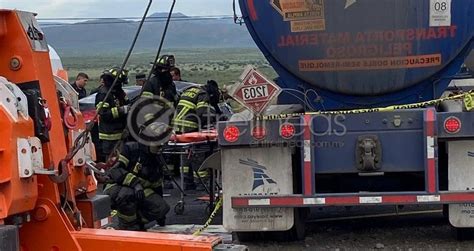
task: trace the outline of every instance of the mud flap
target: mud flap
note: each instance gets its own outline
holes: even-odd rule
[[[244,148],[222,149],[222,173],[224,200],[223,213],[224,213],[223,222],[224,228],[229,231],[285,231],[291,229],[294,223],[294,208],[249,208],[233,209],[231,206],[231,197],[236,196],[283,195],[293,193],[293,177],[291,165],[291,148],[271,147],[269,148]],[[269,201],[263,200],[257,200],[250,202],[256,205],[260,203],[266,203]]]
[[[453,141],[448,143],[448,152],[449,156],[448,165],[448,185],[449,191],[457,191],[474,190],[474,141]],[[465,204],[451,204],[449,207],[449,220],[452,226],[459,228],[470,228],[474,227],[474,203],[467,203]]]

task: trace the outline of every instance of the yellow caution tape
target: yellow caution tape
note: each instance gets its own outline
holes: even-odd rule
[[[210,216],[206,222],[200,229],[196,230],[193,234],[193,236],[198,236],[209,227],[214,218],[221,207],[222,205],[222,198],[220,198],[215,207],[213,211]]]
[[[416,103],[407,104],[401,105],[395,105],[384,107],[375,108],[359,109],[350,110],[332,111],[323,111],[313,112],[299,113],[285,114],[265,115],[258,118],[258,119],[265,120],[283,119],[291,117],[306,115],[338,115],[368,113],[383,112],[387,112],[397,110],[401,110],[421,108],[429,106],[433,106],[445,101],[460,99],[464,99],[464,104],[467,111],[470,111],[474,109],[474,91],[469,91],[469,92],[438,99]]]

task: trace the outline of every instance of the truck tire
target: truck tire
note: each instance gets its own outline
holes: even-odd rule
[[[290,230],[286,231],[281,231],[272,233],[273,236],[276,237],[276,241],[292,242],[293,241],[300,241],[305,239],[306,231],[306,220],[309,213],[309,208],[295,208],[294,216],[294,224],[292,228]]]

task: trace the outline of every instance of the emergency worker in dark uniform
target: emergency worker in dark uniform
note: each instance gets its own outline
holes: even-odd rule
[[[163,169],[155,167],[152,163],[147,163],[149,160],[148,148],[136,142],[131,141],[124,144],[122,150],[119,155],[118,162],[107,172],[109,181],[103,192],[111,197],[113,208],[117,210],[117,214],[119,221],[119,228],[125,230],[144,230],[144,225],[152,221],[156,221],[161,226],[165,225],[166,214],[169,212],[170,208],[162,197],[162,192],[161,187],[163,174],[159,172]]]
[[[205,86],[199,87],[191,87],[187,89],[182,93],[176,109],[175,116],[172,123],[174,129],[177,134],[187,133],[200,131],[202,129],[208,129],[217,122],[218,116],[221,112],[218,106],[220,98],[220,94],[217,82],[213,80],[209,80]],[[186,173],[185,184],[185,189],[190,190],[197,188],[193,178],[198,178],[192,170],[197,170],[205,157],[195,153],[195,155],[188,159],[182,168],[182,172]],[[197,174],[202,178],[207,178],[208,174],[206,170]]]
[[[175,107],[178,100],[178,96],[176,88],[170,71],[175,65],[175,59],[173,55],[163,55],[157,61],[153,70],[153,74],[149,81],[144,85],[142,93],[141,98],[153,98],[159,97],[163,98],[169,102],[168,105],[171,107]],[[145,115],[145,124],[149,121],[155,119],[153,113],[149,113]],[[165,188],[169,189],[173,188],[172,184],[170,183],[169,179],[165,179]],[[159,154],[155,148],[151,149],[152,154]],[[151,162],[156,160],[155,156],[150,156],[149,161]],[[155,166],[159,166],[163,169],[162,163],[155,163]],[[168,174],[167,177],[170,175],[172,174]]]
[[[173,55],[162,55],[158,60],[154,67],[153,74],[149,81],[145,85],[141,97],[144,98],[150,98],[154,96],[159,96],[167,100],[175,107],[178,97],[175,84],[174,85],[173,79],[170,73],[170,69],[175,66],[175,59]]]
[[[129,102],[126,94],[122,88],[123,85],[128,83],[128,72],[126,71],[119,72],[120,68],[113,68],[103,72],[100,77],[102,85],[98,91],[95,102],[97,108],[102,107],[99,113],[99,139],[102,147],[99,159],[100,161],[105,162],[106,158],[109,156],[117,142],[121,139],[123,130],[125,129],[127,120],[126,118],[129,110]],[[104,100],[114,81],[118,76],[118,80],[107,100]]]

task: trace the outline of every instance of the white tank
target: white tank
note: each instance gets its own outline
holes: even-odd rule
[[[49,50],[49,54],[51,62],[52,72],[54,75],[58,75],[58,70],[63,70],[63,66],[60,58],[54,48],[49,45],[48,44]]]

